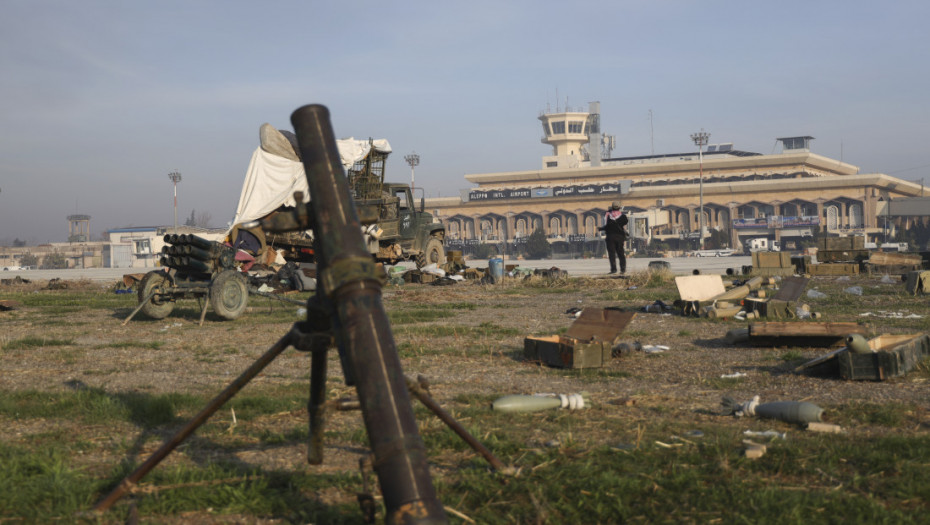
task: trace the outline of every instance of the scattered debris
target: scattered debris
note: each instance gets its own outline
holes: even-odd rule
[[[642,351],[648,354],[661,353],[670,349],[670,347],[663,345],[642,345]]]
[[[667,304],[660,300],[655,300],[652,304],[642,307],[641,311],[649,313],[668,313],[672,311],[673,307]]]
[[[806,430],[814,432],[829,433],[842,433],[845,431],[841,426],[834,424],[819,422],[811,422],[806,425]]]
[[[49,280],[47,287],[47,289],[52,290],[61,290],[68,289],[69,286],[67,281],[65,281],[59,278],[54,278]]]
[[[623,342],[616,345],[612,348],[612,356],[617,357],[630,354],[635,351],[642,351],[643,349],[642,345],[638,342],[629,343]]]
[[[863,295],[864,289],[860,286],[850,286],[852,287],[845,288],[844,291],[846,293],[859,296]]]
[[[762,404],[758,403],[760,398],[757,394],[751,401],[740,403],[728,397],[722,398],[722,404],[725,410],[738,417],[745,416],[754,416],[779,420],[785,422],[802,424],[821,421],[823,409],[811,402],[785,401],[771,402]]]
[[[0,311],[4,311],[15,310],[23,306],[18,301],[12,300],[0,300]]]
[[[590,401],[586,392],[571,394],[545,394],[523,395],[507,395],[492,402],[492,410],[506,412],[531,412],[562,408],[573,410],[583,409],[590,405]]]
[[[869,312],[860,313],[860,317],[875,317],[889,319],[916,319],[921,318],[924,316],[917,314],[903,312],[899,312],[879,311],[877,313]]]
[[[650,261],[647,266],[648,270],[653,271],[668,271],[672,268],[668,261]]]
[[[757,443],[750,440],[743,440],[742,442],[745,448],[744,450],[744,454],[747,459],[757,459],[763,456],[767,449],[766,445]]]
[[[747,374],[742,372],[734,372],[736,373],[727,374],[723,374],[719,377],[722,379],[734,379],[738,378],[747,377]]]
[[[633,406],[637,403],[634,399],[630,398],[619,398],[607,402],[610,404],[620,406]]]
[[[550,366],[570,368],[589,368],[606,366],[613,354],[612,350],[617,343],[620,335],[637,313],[625,312],[614,309],[585,308],[569,328],[565,335],[558,335],[538,337],[525,337],[524,342],[524,357],[528,360],[541,362]]]
[[[745,430],[743,433],[744,435],[752,437],[764,437],[772,439],[776,439],[787,440],[787,432],[780,432],[773,430],[761,431]]]

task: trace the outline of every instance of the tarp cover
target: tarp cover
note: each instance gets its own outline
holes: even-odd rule
[[[293,195],[295,191],[302,191],[304,195],[304,202],[309,202],[310,198],[303,163],[270,153],[259,146],[253,153],[245,179],[232,225],[238,224],[262,218],[281,206],[292,206],[296,204]],[[347,170],[367,156],[372,146],[379,152],[388,153],[392,151],[388,141],[384,139],[369,141],[350,138],[336,141],[343,166]]]

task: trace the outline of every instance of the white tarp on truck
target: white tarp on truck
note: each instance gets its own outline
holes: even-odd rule
[[[260,131],[261,144],[253,153],[245,179],[232,225],[260,219],[282,206],[294,206],[296,203],[293,196],[294,192],[301,191],[304,195],[304,202],[309,202],[310,197],[303,165],[298,159],[295,142],[268,124],[263,124]],[[389,154],[392,150],[386,139],[371,140],[337,139],[337,145],[343,166],[347,170],[368,155],[372,147],[381,152]]]

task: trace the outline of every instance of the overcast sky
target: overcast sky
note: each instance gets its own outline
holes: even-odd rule
[[[18,238],[34,244],[67,240],[67,214],[90,214],[92,236],[117,227],[171,225],[174,219],[171,171],[180,171],[178,222],[195,212],[212,216],[212,226],[221,227],[232,217],[262,122],[290,130],[290,113],[306,103],[329,105],[337,137],[386,138],[395,150],[387,165],[387,179],[409,182],[410,170],[402,156],[414,151],[421,156],[415,180],[431,196],[450,196],[469,186],[464,174],[538,169],[551,148],[540,143],[542,110],[600,102],[602,130],[617,137],[614,157],[695,151],[690,134],[703,128],[711,133],[710,143],[733,142],[737,149],[773,154],[776,136],[812,135],[812,151],[859,166],[862,173],[879,172],[930,184],[930,30],[930,1],[814,1],[547,1],[244,1],[0,0],[0,245]]]

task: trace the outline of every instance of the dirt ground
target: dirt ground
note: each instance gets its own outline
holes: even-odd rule
[[[623,340],[670,347],[662,353],[635,352],[612,360],[608,367],[586,373],[545,367],[522,359],[524,337],[562,333],[575,319],[567,309],[617,307],[633,311],[675,292],[673,281],[658,288],[646,287],[644,278],[635,275],[629,279],[571,279],[553,283],[508,282],[498,286],[461,283],[451,286],[408,285],[385,288],[383,296],[387,312],[444,310],[450,316],[414,323],[395,323],[394,334],[406,373],[429,377],[433,397],[454,412],[460,396],[589,392],[592,403],[625,411],[635,420],[662,419],[694,422],[717,420],[722,394],[744,402],[758,394],[763,401],[808,400],[825,408],[828,421],[831,407],[855,403],[896,403],[920,407],[915,419],[926,429],[930,412],[930,387],[925,370],[886,382],[863,382],[798,375],[791,371],[799,362],[829,352],[824,348],[731,346],[723,339],[728,330],[747,325],[741,320],[712,321],[678,315],[638,312],[625,331]],[[210,397],[224,388],[300,319],[299,306],[271,301],[257,302],[237,321],[222,321],[210,314],[200,327],[198,304],[191,299],[162,321],[138,317],[123,326],[137,299],[131,294],[116,308],[80,308],[82,293],[101,285],[87,282],[71,284],[76,310],[52,314],[33,306],[0,312],[0,390],[64,391],[82,387],[100,388],[108,392],[193,393]],[[885,285],[893,306],[901,285],[886,285],[864,277],[857,282],[875,293],[864,298],[839,296],[840,284],[820,306],[837,310],[828,321],[864,321],[859,313],[871,307]],[[309,355],[288,349],[246,388],[308,384]],[[240,450],[238,459],[266,467],[306,468],[303,447]],[[49,425],[69,427],[69,421],[14,420],[0,416],[0,439],[15,442],[47,430]],[[358,451],[329,442],[325,469],[355,468]],[[330,399],[354,393],[341,383],[342,373],[334,350],[330,358]],[[11,342],[33,337],[67,341],[71,344],[7,349]],[[883,326],[881,319],[867,318],[866,325],[871,333],[914,332],[905,325]],[[138,437],[139,430],[128,425],[96,430],[116,440]],[[304,410],[266,416],[262,423],[268,425],[307,419]],[[926,299],[910,301],[907,312],[921,316],[930,315]],[[335,428],[356,425],[361,417],[338,415],[329,422]],[[47,294],[44,283],[34,283],[30,293]],[[720,377],[734,373],[746,374],[735,381]],[[861,308],[844,308],[843,302],[855,301]],[[101,466],[117,458],[96,458]],[[875,428],[849,429],[867,434]],[[829,290],[832,283],[824,281],[818,287]],[[429,331],[430,326],[443,326],[446,330]],[[596,433],[591,439],[613,439]]]

